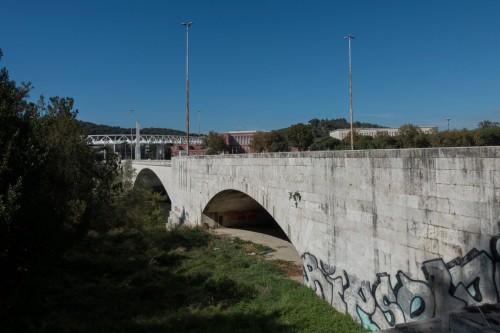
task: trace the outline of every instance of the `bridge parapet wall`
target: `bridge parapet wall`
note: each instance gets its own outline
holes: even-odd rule
[[[303,258],[305,282],[334,307],[347,312],[368,327],[375,329],[389,328],[399,323],[434,318],[454,308],[472,304],[498,303],[500,282],[500,243],[498,239],[500,217],[500,147],[495,147],[354,151],[284,153],[220,156],[196,156],[175,158],[172,162],[172,216],[175,221],[194,225],[202,223],[204,208],[217,193],[230,189],[241,191],[254,199],[271,214],[288,236]]]

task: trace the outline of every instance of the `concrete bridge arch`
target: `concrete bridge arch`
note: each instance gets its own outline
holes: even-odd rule
[[[134,172],[133,181],[134,185],[143,182],[150,186],[154,189],[165,191],[170,197],[170,192],[172,192],[172,188],[170,180],[171,176],[171,171],[169,167],[170,163],[169,161],[156,161],[152,162],[148,161],[134,161],[133,164]]]
[[[134,161],[133,164],[136,171],[135,181],[146,179],[157,186],[159,180],[166,191],[172,203],[171,219],[174,224],[206,225],[211,226],[221,225],[230,227],[239,226],[279,226],[284,235],[301,254],[302,252],[300,245],[302,238],[297,226],[306,224],[308,220],[296,221],[302,217],[286,213],[291,209],[296,209],[300,202],[298,198],[290,198],[290,193],[295,192],[281,189],[271,190],[256,180],[262,177],[249,177],[245,175],[238,175],[237,168],[232,167],[228,170],[222,170],[219,165],[219,158],[210,158],[201,159],[208,162],[203,171],[207,178],[191,177],[182,158],[175,159],[173,164],[169,161]],[[183,191],[192,185],[196,190]]]
[[[499,302],[500,278],[500,147],[469,147],[462,148],[313,152],[220,156],[195,156],[174,158],[170,166],[146,166],[133,162],[137,169],[149,168],[161,179],[172,200],[170,223],[196,225],[218,220],[217,212],[229,219],[230,211],[220,208],[223,202],[233,200],[248,212],[260,206],[279,224],[303,259],[305,282],[332,306],[351,315],[366,326],[375,329],[387,329],[406,322],[431,320],[465,305]]]
[[[218,225],[226,227],[259,226],[274,223],[278,224],[274,219],[265,209],[261,204],[247,194],[238,190],[230,189],[226,189],[218,193],[210,199],[204,209],[202,218],[205,224],[216,226]]]
[[[143,183],[150,187],[151,187],[157,192],[163,192],[167,193],[167,187],[165,183],[157,175],[154,171],[149,168],[144,168],[136,175],[136,179],[134,183],[134,185],[138,184],[139,183]]]

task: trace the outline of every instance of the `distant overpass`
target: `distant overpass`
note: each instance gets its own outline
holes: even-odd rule
[[[87,144],[95,146],[110,146],[125,143],[130,144],[132,143],[141,145],[148,144],[186,144],[186,135],[167,135],[145,134],[138,135],[134,134],[103,134],[99,135],[87,135]],[[203,136],[190,136],[189,140],[189,144],[198,145],[202,143]]]

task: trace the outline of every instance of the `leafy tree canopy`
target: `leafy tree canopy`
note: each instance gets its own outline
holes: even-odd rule
[[[326,119],[320,119],[314,118],[309,121],[309,125],[311,125],[314,138],[324,137],[329,136],[329,132],[339,129],[345,129],[350,128],[350,124],[345,118],[331,119],[332,120]],[[354,122],[354,128],[384,128],[382,126],[375,124],[360,122]]]
[[[259,131],[255,133],[254,134],[250,142],[249,146],[253,152],[260,153],[264,152],[268,149],[269,133],[270,132],[263,132]]]
[[[293,147],[297,147],[300,151],[307,150],[313,142],[313,138],[312,129],[310,125],[306,125],[301,123],[290,126],[287,132],[287,137],[288,145]]]
[[[284,135],[282,134],[278,131],[272,131],[268,134],[268,138],[267,145],[268,143],[267,150],[269,152],[285,152],[289,151],[289,148],[288,143]]]
[[[227,146],[222,136],[215,132],[211,131],[207,136],[203,138],[202,147],[204,149],[206,149],[208,155],[214,155],[222,153],[225,150],[227,150]]]
[[[486,120],[479,122],[478,127],[479,129],[483,129],[495,127],[500,127],[500,123],[499,122],[495,122],[487,120]]]
[[[250,148],[255,152],[282,152],[289,151],[288,143],[285,137],[281,131],[272,131],[270,132],[256,132],[252,138],[250,144]]]
[[[314,140],[314,143],[310,146],[310,150],[314,151],[318,151],[333,150],[340,149],[341,141],[335,138],[329,136],[325,136],[325,137],[318,138]]]
[[[400,148],[423,148],[431,146],[427,137],[418,126],[409,123],[402,125],[399,129],[398,142]]]
[[[93,148],[87,145],[84,135],[75,119],[78,111],[73,109],[74,102],[72,98],[51,97],[47,106],[43,96],[37,104],[27,102],[32,85],[22,83],[19,87],[10,77],[4,67],[0,71],[0,145],[3,150],[0,160],[0,265],[4,270],[0,279],[0,286],[8,285],[9,281],[15,281],[15,275],[23,272],[28,262],[38,255],[57,249],[101,222],[108,214],[110,203],[120,190],[120,183],[116,181],[118,165],[113,153],[109,154],[106,161],[97,164]]]
[[[478,135],[478,140],[481,145],[494,146],[500,145],[500,127],[498,126],[494,126],[496,127],[491,127],[485,128],[480,131]]]

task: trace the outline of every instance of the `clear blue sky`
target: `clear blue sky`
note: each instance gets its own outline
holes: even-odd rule
[[[438,126],[444,130],[450,117],[450,128],[474,128],[482,120],[500,121],[500,0],[363,0],[322,1],[286,0],[167,0],[162,1],[48,0],[0,0],[0,47],[4,53],[0,66],[9,69],[11,80],[33,82],[32,100],[37,100],[39,95],[74,97],[80,120],[130,128],[130,108],[135,110],[133,118],[141,121],[141,127],[163,127],[185,130],[185,58],[186,34],[181,22],[192,21],[189,38],[191,132],[197,133],[199,109],[201,131],[268,130],[282,128],[314,118],[349,118],[349,91],[348,46],[344,36],[352,33],[356,38],[352,43],[354,120],[394,127],[407,123]]]

